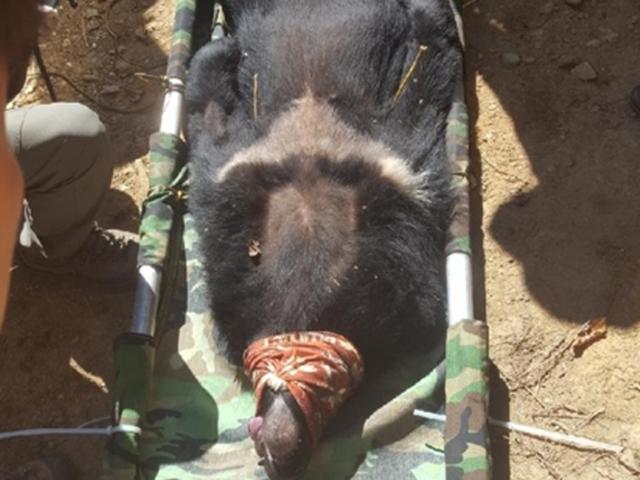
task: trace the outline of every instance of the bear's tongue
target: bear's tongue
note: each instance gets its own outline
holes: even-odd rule
[[[248,425],[248,429],[250,437],[257,442],[259,433],[262,427],[263,421],[263,417],[257,416],[250,419]]]

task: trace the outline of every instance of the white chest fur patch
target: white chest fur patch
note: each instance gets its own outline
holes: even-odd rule
[[[310,96],[305,96],[295,101],[292,107],[277,118],[273,123],[267,136],[248,148],[236,153],[218,173],[217,181],[223,182],[230,171],[240,165],[277,163],[296,155],[314,156],[321,155],[338,162],[355,157],[378,166],[382,176],[394,183],[400,190],[412,195],[420,196],[420,176],[412,171],[402,159],[381,142],[367,137],[357,132],[340,119],[331,106]]]

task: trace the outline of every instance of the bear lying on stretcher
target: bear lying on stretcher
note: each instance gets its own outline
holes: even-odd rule
[[[445,127],[461,61],[461,50],[448,0],[235,0],[224,7],[234,35],[205,45],[193,58],[187,90],[192,176],[191,207],[201,239],[213,312],[230,360],[243,366],[254,385],[258,401],[256,416],[248,426],[270,478],[300,478],[327,422],[363,378],[405,353],[428,350],[444,331],[444,244],[450,209],[450,182],[445,147]]]

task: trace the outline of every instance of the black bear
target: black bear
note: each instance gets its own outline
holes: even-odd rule
[[[229,358],[238,365],[262,354],[253,351],[273,346],[268,339],[286,339],[275,350],[305,351],[305,343],[318,343],[320,355],[335,359],[343,354],[325,350],[344,341],[352,361],[364,364],[369,373],[407,352],[428,349],[441,335],[445,321],[444,246],[450,211],[450,178],[446,156],[445,127],[463,57],[449,0],[249,0],[223,2],[232,35],[203,46],[192,59],[187,87],[188,129],[192,175],[190,205],[203,246],[202,253],[215,318]],[[303,472],[319,433],[292,386],[265,367],[268,381],[251,379],[260,385],[258,414],[249,428],[271,478],[298,478]],[[305,373],[324,371],[335,384],[332,370],[325,366]]]

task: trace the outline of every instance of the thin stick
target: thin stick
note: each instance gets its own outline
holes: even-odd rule
[[[81,31],[84,42],[87,48],[90,48],[90,44],[88,40],[86,25],[86,19],[84,15],[82,16],[81,27]]]
[[[498,420],[489,417],[488,422],[492,425],[538,438],[553,441],[560,444],[571,446],[581,449],[600,451],[604,451],[619,454],[623,451],[623,447],[618,445],[610,444],[576,436],[563,434],[517,423]],[[414,410],[414,415],[431,420],[446,423],[446,416],[442,414],[438,414],[421,410]]]
[[[258,80],[259,76],[258,72],[253,75],[253,116],[255,121],[258,117],[259,113],[259,100],[258,96],[259,94],[259,90],[258,92],[259,85]]]
[[[422,57],[428,50],[428,45],[419,45],[419,48],[413,61],[407,72],[403,77],[397,90],[394,96],[394,105],[400,97],[404,92],[409,81],[413,76],[419,62]]]

